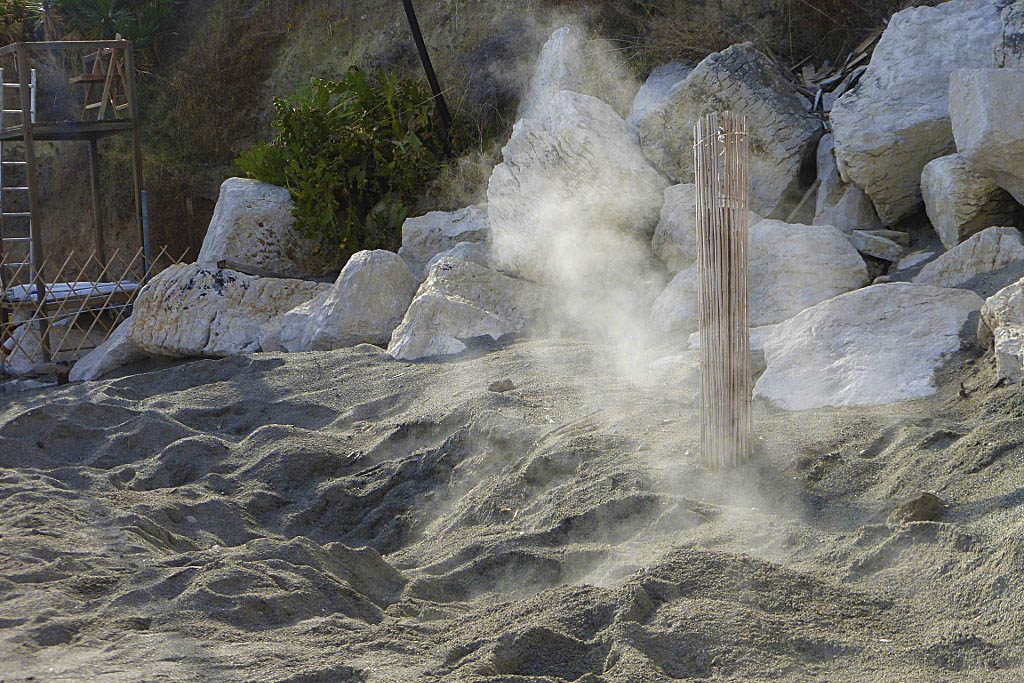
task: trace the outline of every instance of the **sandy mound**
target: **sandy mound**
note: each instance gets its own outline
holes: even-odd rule
[[[975,358],[954,358],[936,398],[877,408],[782,414],[759,404],[755,418],[763,457],[744,470],[713,476],[694,460],[699,428],[691,378],[648,369],[654,355],[626,368],[601,346],[549,341],[518,343],[445,363],[394,362],[373,346],[326,353],[249,356],[168,366],[116,379],[15,396],[0,408],[0,644],[1,679],[384,681],[481,680],[647,681],[686,678],[789,680],[1019,680],[1024,673],[1024,390],[991,387],[991,371]],[[891,509],[924,490],[936,492],[946,508],[910,507],[888,520]],[[515,388],[498,394],[487,386],[507,378]]]

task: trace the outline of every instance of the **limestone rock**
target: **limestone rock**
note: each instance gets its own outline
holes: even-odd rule
[[[866,264],[843,232],[831,226],[810,226],[765,219],[753,227],[750,234],[750,324],[754,326],[778,323],[820,302],[864,286],[869,282]]]
[[[828,406],[878,405],[935,394],[932,377],[946,356],[961,349],[964,343],[960,333],[969,318],[983,303],[978,294],[965,290],[940,288],[904,283],[889,283],[876,285],[842,295],[806,310],[777,327],[764,344],[768,368],[755,385],[754,393],[787,410],[804,410]]]
[[[672,89],[686,78],[693,69],[693,66],[681,61],[674,61],[667,64],[657,66],[651,72],[643,86],[638,91],[634,99],[631,111],[626,119],[627,123],[633,127],[639,127],[645,116],[667,98]]]
[[[982,309],[978,329],[978,340],[982,348],[988,349],[992,348],[996,332],[1001,328],[1024,328],[1024,278],[1004,288],[986,300]]]
[[[688,333],[698,327],[698,269],[695,263],[677,274],[655,300],[651,310],[650,319],[653,329],[664,334],[675,333]]]
[[[1021,102],[1024,97],[1024,69],[962,69],[953,74],[950,85],[950,110],[954,135],[959,152],[978,172],[990,177],[1020,203],[1024,203],[1024,119],[1021,115]]]
[[[898,261],[904,252],[904,247],[884,234],[878,234],[896,231],[856,231],[850,233],[850,240],[854,247],[862,254],[878,258],[885,261],[894,262]]]
[[[655,166],[679,183],[693,182],[693,126],[699,117],[709,112],[726,110],[747,115],[750,129],[750,209],[761,215],[782,217],[798,203],[804,192],[800,174],[805,165],[813,162],[817,142],[821,132],[821,124],[808,115],[806,100],[796,91],[779,65],[746,42],[707,57],[682,82],[671,89],[667,97],[648,111],[639,124],[638,133],[645,153]]]
[[[873,230],[881,227],[881,223],[870,199],[860,188],[844,182],[840,176],[834,154],[834,138],[832,134],[825,134],[818,145],[817,162],[819,185],[816,198],[814,225],[830,225],[848,233],[857,230]]]
[[[994,335],[993,348],[996,364],[997,379],[1018,383],[1024,381],[1024,325],[1007,325],[997,329]]]
[[[330,284],[298,280],[256,277],[229,270],[210,269],[200,264],[178,264],[163,271],[143,288],[135,304],[127,339],[137,348],[148,354],[172,357],[220,357],[260,350],[259,341],[265,331],[278,317],[330,288]]]
[[[615,64],[610,60],[602,42],[588,39],[582,30],[574,26],[564,26],[554,31],[542,47],[527,88],[520,102],[519,118],[541,116],[551,108],[557,106],[554,101],[560,91],[567,90],[600,98],[611,106],[619,115],[625,115],[635,94],[635,86],[630,87],[628,81],[619,74]]]
[[[949,116],[949,76],[956,68],[993,66],[993,50],[1002,33],[999,0],[951,0],[935,7],[911,8],[894,14],[874,51],[869,67],[856,87],[839,98],[830,113],[835,137],[835,152],[841,176],[864,190],[872,199],[883,224],[892,225],[918,210],[922,201],[920,186],[922,170],[927,162],[955,151]]]
[[[198,262],[212,268],[221,260],[228,260],[259,268],[288,277],[299,277],[319,274],[326,265],[324,258],[318,253],[317,243],[300,235],[295,229],[294,205],[286,188],[243,178],[228,178],[221,186],[218,200],[198,257]]]
[[[472,262],[487,268],[491,268],[491,256],[489,247],[487,244],[476,242],[460,242],[450,249],[435,256],[429,261],[425,269],[427,273],[432,269],[434,265],[442,259],[450,257],[464,260]]]
[[[974,171],[961,154],[953,154],[936,159],[928,163],[923,170],[921,181],[922,193],[928,217],[945,247],[951,249],[972,235],[993,225],[1012,225],[1020,215],[1020,208],[1010,195],[1000,188],[995,181]]]
[[[361,344],[387,344],[393,331],[401,321],[415,293],[418,283],[401,257],[387,250],[360,251],[352,256],[331,288],[286,313],[260,340],[263,351],[283,350],[290,352],[333,349]]]
[[[973,278],[996,271],[1013,263],[1024,260],[1024,241],[1018,229],[1007,227],[992,227],[978,233],[940,256],[934,261],[925,266],[913,280],[914,283],[942,287],[962,287],[968,285]]]
[[[670,186],[664,190],[664,202],[661,209],[659,221],[655,229],[652,246],[655,255],[673,272],[677,272],[691,265],[696,259],[696,230],[695,185],[691,183]],[[763,218],[750,211],[748,218],[750,226],[756,225]]]
[[[485,242],[489,239],[490,229],[487,216],[487,206],[477,205],[450,212],[433,211],[421,216],[407,219],[402,225],[402,245],[398,252],[399,256],[405,259],[414,275],[421,280],[426,276],[427,264],[436,256],[454,247],[461,242]]]
[[[118,325],[108,338],[101,344],[79,360],[72,367],[68,378],[73,382],[94,380],[118,368],[144,359],[147,355],[130,340],[130,333],[133,322],[133,317],[129,317]]]
[[[496,340],[508,334],[522,331],[545,305],[544,291],[535,284],[513,278],[462,259],[444,258],[434,265],[427,278],[420,286],[400,325],[394,330],[387,352],[396,359],[409,360],[458,353],[466,349],[465,340],[487,335]]]
[[[865,262],[844,234],[832,226],[810,226],[765,219],[753,227],[750,233],[750,286],[749,301],[751,326],[762,326],[780,322],[820,302],[868,284],[869,278]],[[694,264],[676,275],[654,303],[650,317],[653,328],[662,333],[690,332],[698,326],[698,266]]]
[[[1003,28],[1002,36],[997,42],[995,53],[995,66],[1001,68],[1012,68],[1019,69],[1024,68],[1024,2],[1017,0],[1004,7],[1001,17]]]
[[[488,210],[492,233],[492,256],[497,267],[536,281],[571,283],[619,278],[628,281],[646,269],[649,240],[657,222],[667,180],[645,160],[625,122],[607,105],[596,98],[563,90],[556,95],[554,105],[538,118],[525,118],[516,123],[511,138],[503,150],[503,162],[494,169],[488,185]]]

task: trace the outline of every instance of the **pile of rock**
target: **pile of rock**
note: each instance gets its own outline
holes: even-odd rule
[[[601,308],[574,310],[564,302],[611,300],[663,339],[683,339],[696,328],[697,286],[692,126],[703,113],[726,109],[749,117],[751,146],[750,310],[767,363],[755,393],[787,409],[880,403],[931,394],[933,374],[946,357],[971,342],[963,327],[981,309],[980,340],[995,349],[1003,376],[1018,377],[1024,333],[1023,279],[984,302],[979,293],[1024,262],[1024,243],[1019,232],[1024,196],[1024,123],[1017,108],[1024,99],[1024,0],[951,0],[938,6],[906,10],[894,15],[859,83],[833,103],[830,121],[822,121],[779,64],[749,44],[735,45],[693,66],[677,62],[655,69],[624,112],[623,79],[596,65],[578,28],[556,30],[541,51],[515,127],[487,186],[487,203],[451,212],[434,212],[405,221],[399,253],[371,251],[354,254],[334,283],[295,279],[318,272],[315,247],[295,234],[286,190],[235,178],[226,182],[198,263],[165,270],[142,291],[133,315],[102,347],[75,367],[74,379],[91,378],[142,355],[216,356],[255,351],[319,351],[364,343],[382,345],[397,360],[414,360],[462,352],[476,338],[496,339],[537,329],[551,312],[562,318],[603,316]],[[900,230],[902,220],[924,208],[946,252],[940,256],[928,241]],[[215,267],[222,260],[248,263],[285,277],[257,277]],[[912,281],[868,286],[879,275]]]

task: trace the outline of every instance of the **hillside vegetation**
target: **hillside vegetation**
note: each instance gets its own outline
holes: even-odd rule
[[[287,97],[314,78],[338,80],[353,66],[373,74],[384,72],[424,80],[401,3],[370,0],[68,0],[43,3],[7,0],[0,5],[6,40],[63,37],[113,37],[117,32],[133,38],[144,50],[141,102],[144,115],[145,170],[154,243],[194,256],[199,249],[222,179],[240,172],[234,161],[253,145],[271,138],[275,97]],[[839,59],[896,10],[917,2],[910,0],[743,0],[670,0],[613,2],[598,0],[420,0],[415,4],[434,63],[459,127],[459,154],[425,184],[412,211],[457,207],[481,200],[481,190],[514,118],[518,97],[540,45],[554,27],[567,22],[581,24],[608,41],[608,51],[639,84],[653,65],[676,59],[697,60],[732,43],[749,40],[787,65]],[[52,152],[52,185],[58,186],[47,203],[47,230],[71,245],[87,237],[85,184],[74,181],[83,168],[84,154],[66,152]],[[108,215],[116,218],[115,234],[130,235],[130,179],[123,172],[129,150],[124,141],[113,141],[105,151]]]

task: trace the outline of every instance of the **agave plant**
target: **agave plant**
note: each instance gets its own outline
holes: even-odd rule
[[[129,6],[121,0],[52,0],[63,15],[66,26],[73,32],[85,39],[107,39],[114,38],[122,26],[134,19],[134,14]]]

